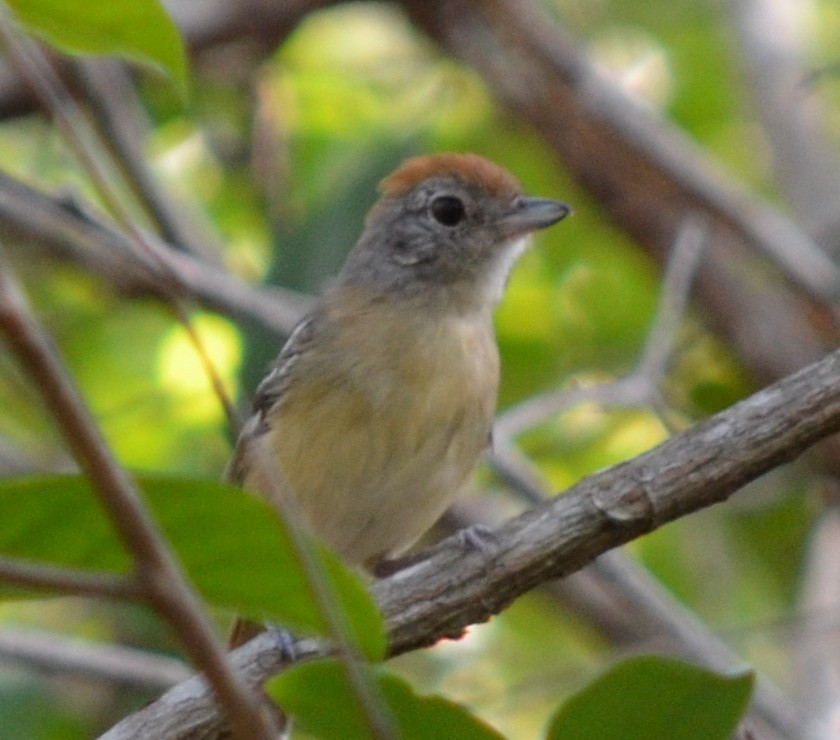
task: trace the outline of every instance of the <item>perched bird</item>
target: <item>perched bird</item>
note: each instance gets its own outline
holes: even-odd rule
[[[488,444],[499,382],[499,359],[491,315],[502,295],[510,270],[527,245],[529,235],[564,218],[570,209],[558,201],[526,197],[515,177],[495,164],[474,154],[437,154],[409,159],[380,183],[381,198],[368,214],[364,231],[333,284],[293,332],[255,395],[253,413],[240,435],[227,478],[265,497],[285,496],[311,531],[350,563],[372,565],[381,558],[396,556],[416,541],[440,516],[464,484]]]

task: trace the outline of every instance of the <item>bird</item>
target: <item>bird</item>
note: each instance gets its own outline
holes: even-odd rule
[[[335,279],[292,332],[254,396],[252,412],[239,435],[225,478],[275,503],[281,496],[309,531],[351,565],[372,568],[378,562],[401,555],[433,525],[465,485],[489,443],[500,376],[500,362],[492,315],[501,299],[513,265],[526,248],[533,233],[559,222],[571,209],[555,199],[527,197],[514,175],[487,159],[472,153],[437,153],[409,158],[378,184],[380,197],[367,215],[362,233]]]

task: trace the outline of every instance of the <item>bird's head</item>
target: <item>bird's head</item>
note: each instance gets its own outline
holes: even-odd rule
[[[569,207],[559,201],[525,196],[517,180],[508,171],[475,154],[435,154],[409,159],[379,184],[381,197],[368,214],[363,234],[347,261],[339,278],[339,284],[364,286],[384,295],[440,295],[440,291],[478,305],[492,307],[499,300],[511,268],[526,246],[530,235],[535,231],[552,225],[570,213]]]

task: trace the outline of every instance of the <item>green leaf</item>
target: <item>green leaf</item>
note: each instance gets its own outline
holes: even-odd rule
[[[70,2],[66,0],[8,0],[8,4],[13,10],[17,19],[33,33],[40,36],[57,48],[72,54],[97,54],[117,56],[154,65],[169,73],[183,93],[187,88],[187,68],[186,55],[180,33],[158,0],[86,0],[82,2]]]
[[[266,690],[305,732],[325,740],[368,740],[372,736],[370,725],[341,663],[331,659],[296,664],[266,684]],[[359,669],[366,678],[369,686],[379,698],[382,710],[396,729],[401,740],[438,740],[442,738],[457,738],[461,740],[499,740],[502,736],[459,705],[438,696],[418,696],[404,680],[382,670],[360,664]]]
[[[233,486],[215,482],[147,476],[139,480],[147,504],[196,587],[210,604],[235,610],[245,617],[279,623],[301,633],[324,635],[327,630],[292,547],[273,509],[261,500]],[[130,557],[112,530],[86,480],[80,476],[50,476],[0,482],[0,554],[67,567],[122,572],[132,567]],[[359,578],[323,547],[316,546],[328,583],[344,614],[354,640],[365,655],[374,660],[383,657],[386,643],[381,615]]]
[[[652,656],[641,656],[620,663],[569,699],[552,718],[548,734],[549,740],[614,740],[725,740],[731,737],[750,699],[754,678],[750,671],[723,675],[674,659]]]

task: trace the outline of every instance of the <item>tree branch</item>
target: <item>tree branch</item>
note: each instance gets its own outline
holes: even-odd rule
[[[160,266],[135,249],[130,239],[111,225],[107,219],[87,205],[83,206],[71,200],[53,197],[0,172],[0,233],[12,238],[25,241],[28,248],[40,248],[52,255],[81,265],[101,277],[117,290],[130,294],[151,294],[166,300],[171,292],[171,280],[161,272]],[[157,252],[157,262],[166,264],[168,272],[174,275],[179,285],[201,304],[235,317],[254,319],[280,334],[288,334],[311,303],[311,298],[288,290],[249,285],[223,270],[185,253],[173,250],[151,234],[144,234],[146,244]]]
[[[112,684],[128,685],[155,690],[164,690],[177,683],[188,679],[193,673],[182,661],[123,646],[94,644],[49,633],[30,630],[2,629],[0,633],[0,661],[7,663],[16,663],[52,674],[63,673],[76,677],[92,678]]]
[[[808,73],[803,60],[805,55],[805,26],[814,9],[814,3],[797,0],[728,0],[724,5],[731,23],[749,82],[747,86],[760,121],[772,145],[776,180],[805,228],[835,259],[840,251],[840,218],[837,206],[837,193],[840,186],[840,162],[827,137],[824,116],[814,90],[807,85]]]
[[[541,592],[556,600],[566,610],[576,615],[619,650],[664,652],[678,655],[719,672],[729,672],[743,667],[744,661],[690,609],[676,598],[646,569],[620,547],[602,554],[586,566],[564,578],[550,581],[540,587]],[[761,730],[761,740],[785,740],[799,735],[796,712],[790,699],[762,673],[757,672],[756,683],[748,715],[749,722]],[[473,506],[454,506],[445,517],[448,532],[458,531],[477,521],[486,526],[490,524],[486,514],[487,502],[473,497]],[[548,496],[519,479],[515,490],[529,501],[545,502]]]
[[[206,673],[238,736],[244,738],[271,738],[273,730],[257,699],[229,669],[207,614],[144,506],[135,485],[119,465],[48,339],[34,318],[7,265],[0,260],[0,332],[15,355],[30,374],[79,465],[88,477],[103,509],[112,521],[115,530],[128,547],[134,559],[136,581],[143,591],[146,599],[171,626],[194,661]]]
[[[485,620],[540,583],[569,574],[609,550],[677,518],[727,499],[746,483],[778,465],[790,461],[820,439],[840,429],[840,355],[839,351],[674,437],[645,454],[590,477],[545,504],[538,506],[482,536],[483,547],[477,549],[460,536],[450,538],[428,551],[423,560],[374,585],[373,590],[387,621],[391,656],[428,645],[444,637],[458,638],[467,626]],[[141,736],[185,737],[188,730],[212,738],[224,725],[209,693],[196,678],[169,691],[161,699],[115,726],[104,737],[110,740]],[[230,660],[248,683],[257,684],[284,668],[284,653],[275,635],[265,633],[233,653]],[[324,654],[326,648],[314,640],[302,640],[297,647],[301,658]]]
[[[143,590],[134,578],[118,576],[112,573],[99,573],[59,567],[0,556],[0,582],[29,589],[43,590],[53,593],[92,597],[103,597],[126,601],[145,601],[145,596]]]
[[[795,661],[799,706],[804,726],[801,736],[807,740],[830,740],[835,737],[840,715],[840,641],[838,630],[840,618],[840,581],[837,577],[837,566],[840,561],[840,512],[834,507],[825,512],[812,533],[798,611],[801,616],[796,630]]]
[[[724,176],[682,132],[637,105],[595,71],[561,27],[538,8],[534,0],[402,0],[412,19],[448,52],[477,70],[497,97],[517,118],[531,123],[578,182],[601,204],[607,216],[662,263],[687,213],[700,215],[708,226],[711,241],[698,276],[698,292],[713,325],[734,347],[760,379],[771,383],[823,355],[823,341],[811,323],[813,307],[785,283],[760,255],[771,255],[785,276],[821,300],[835,301],[840,285],[837,268],[798,227]]]

